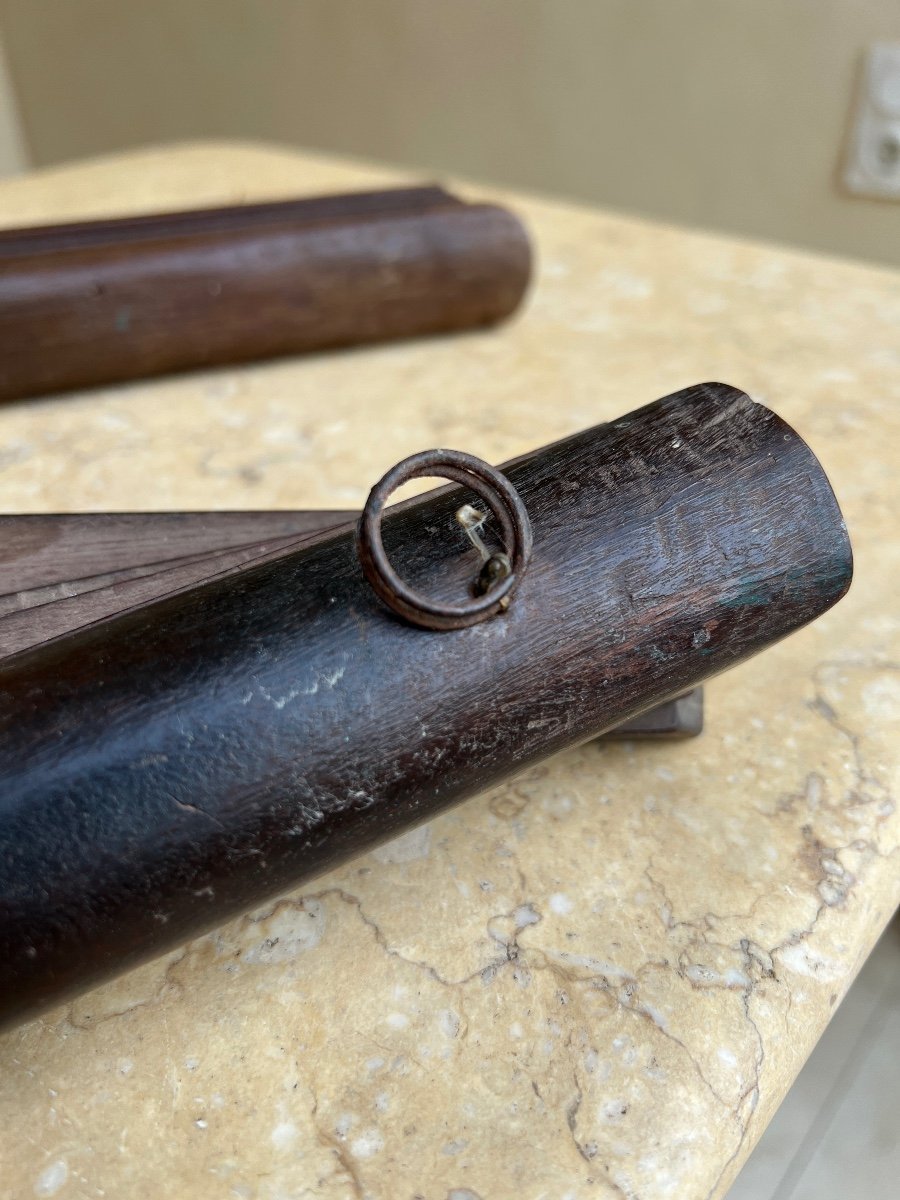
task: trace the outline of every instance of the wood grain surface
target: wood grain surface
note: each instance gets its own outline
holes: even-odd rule
[[[829,484],[810,450],[780,418],[732,387],[713,383],[689,389],[515,461],[506,471],[528,507],[535,535],[534,560],[508,613],[466,630],[436,634],[407,626],[382,609],[362,579],[350,530],[9,658],[0,667],[0,1011],[8,1023],[86,988],[313,876],[550,754],[618,725],[755,653],[826,611],[849,587],[852,567],[848,538]],[[396,510],[385,522],[385,546],[410,583],[450,599],[471,577],[470,549],[452,521],[461,493],[451,488]]]
[[[514,312],[528,284],[531,262],[528,238],[516,216],[498,206],[466,203],[435,186],[392,190],[0,232],[0,399],[12,399],[189,369],[394,339],[470,329],[497,322]]]
[[[358,520],[358,512],[325,510],[276,511],[44,514],[0,515],[0,659],[146,603],[310,543]],[[602,736],[614,739],[657,740],[698,736],[703,727],[703,688],[697,688],[685,695],[653,708]]]

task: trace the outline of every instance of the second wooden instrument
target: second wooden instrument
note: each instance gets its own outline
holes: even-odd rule
[[[530,246],[517,217],[497,206],[464,202],[439,187],[422,187],[15,230],[0,231],[0,401],[195,368],[366,343],[476,328],[507,318],[522,299],[530,274]]]

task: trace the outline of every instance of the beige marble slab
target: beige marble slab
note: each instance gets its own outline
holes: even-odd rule
[[[0,409],[0,510],[355,506],[387,465],[420,447],[450,444],[496,462],[702,379],[723,378],[775,406],[818,450],[844,508],[858,560],[851,595],[822,620],[709,687],[707,732],[690,745],[582,747],[306,888],[0,1040],[0,1196],[153,1200],[165,1196],[256,1200],[556,1200],[720,1197],[753,1146],[900,899],[898,549],[896,522],[900,454],[900,275],[509,195],[526,218],[539,248],[538,280],[523,315],[501,331],[213,372]],[[0,223],[9,224],[345,188],[390,178],[389,173],[263,147],[205,145],[150,151],[29,176],[0,186]]]

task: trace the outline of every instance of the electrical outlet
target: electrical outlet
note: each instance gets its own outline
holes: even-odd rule
[[[848,189],[856,195],[900,200],[900,43],[874,43],[868,50],[844,175],[844,181]]]

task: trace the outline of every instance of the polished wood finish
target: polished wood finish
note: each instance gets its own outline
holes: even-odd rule
[[[364,581],[349,530],[6,659],[0,667],[0,1014],[10,1023],[118,973],[357,854],[541,759],[630,719],[752,655],[826,611],[848,588],[853,567],[847,537],[832,490],[811,451],[777,416],[732,387],[699,385],[517,460],[505,469],[528,509],[534,533],[534,558],[508,612],[468,629],[439,633],[409,627],[382,607]],[[413,585],[453,599],[471,578],[471,549],[452,517],[464,493],[451,488],[398,508],[384,520],[385,544],[395,566]]]
[[[510,316],[523,296],[530,274],[530,246],[518,218],[498,206],[465,203],[437,186],[288,201],[0,232],[0,399],[10,399],[190,369],[373,342],[477,328]]]

